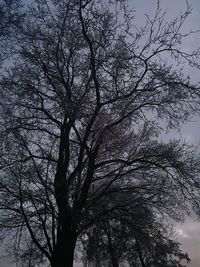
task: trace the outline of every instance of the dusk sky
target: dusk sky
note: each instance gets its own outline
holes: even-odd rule
[[[191,218],[187,218],[184,224],[177,224],[176,229],[177,234],[177,238],[182,245],[181,248],[188,253],[192,261],[187,267],[200,267],[200,224],[197,219]],[[177,137],[181,137],[196,145],[200,144],[200,134],[199,136],[200,129],[200,125],[199,118],[196,117],[190,122],[186,125],[183,125],[180,133],[176,133]],[[200,0],[189,0],[188,2],[192,7],[192,13],[189,18],[186,22],[185,27],[188,30],[196,30],[200,29]],[[186,5],[184,0],[167,0],[161,0],[161,7],[168,10],[167,14],[169,18],[180,14],[180,11],[183,11]],[[137,10],[136,14],[136,18],[142,20],[143,14],[146,13],[152,12],[154,5],[155,7],[156,0],[135,0],[133,2]],[[198,34],[191,36],[184,45],[184,49],[188,50],[196,48],[200,45],[200,32]],[[189,73],[194,80],[199,80],[199,71],[196,71],[188,69]]]
[[[177,238],[182,245],[181,247],[184,251],[188,253],[192,261],[191,263],[186,266],[191,267],[200,267],[200,222],[198,222],[197,218],[187,218],[184,224],[177,224],[176,226]],[[188,142],[196,145],[200,145],[200,120],[198,117],[194,117],[187,125],[183,125],[181,131],[174,134],[178,138],[180,137],[187,140]],[[145,18],[145,14],[151,14],[156,7],[156,0],[130,0],[136,10],[136,16],[137,24],[144,22]],[[200,29],[200,0],[188,0],[188,2],[192,7],[192,13],[189,18],[186,22],[185,27],[186,30],[190,30],[190,29],[194,31]],[[161,7],[168,10],[167,14],[167,18],[172,18],[179,15],[182,10],[183,12],[187,4],[184,0],[161,0]],[[200,32],[195,35],[193,35],[183,44],[183,48],[187,51],[197,48],[200,44]],[[188,67],[185,71],[196,81],[199,79],[200,75],[199,71],[192,71]],[[0,267],[7,267],[16,266],[9,264],[5,263],[5,259],[3,257],[0,261]],[[78,267],[80,265],[74,265]]]
[[[188,253],[191,259],[191,263],[186,266],[191,267],[200,267],[200,222],[198,222],[197,218],[187,218],[184,224],[177,224],[176,229],[177,234],[177,238],[182,245],[181,248]],[[192,119],[192,121],[182,126],[181,132],[176,134],[176,136],[186,139],[187,141],[196,145],[200,145],[200,119],[197,117]],[[194,31],[200,29],[200,0],[189,0],[188,2],[192,7],[192,13],[189,18],[186,22],[185,27],[186,30],[190,30],[190,29]],[[183,11],[187,3],[183,0],[161,0],[161,7],[168,10],[167,15],[172,18],[175,16],[180,14],[180,11]],[[141,20],[144,13],[148,13],[152,11],[155,6],[156,2],[155,0],[134,0],[133,2],[136,9],[136,18]],[[197,48],[200,44],[200,33],[191,36],[183,46],[187,51]],[[199,70],[195,71],[190,69],[187,69],[189,75],[195,80],[199,80]]]

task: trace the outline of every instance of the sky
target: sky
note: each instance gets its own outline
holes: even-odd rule
[[[200,222],[194,217],[188,217],[183,224],[176,224],[175,228],[177,236],[177,240],[182,244],[181,248],[188,253],[191,260],[191,263],[186,266],[191,267],[200,267]],[[200,120],[198,117],[194,117],[190,122],[185,125],[182,125],[180,133],[175,133],[176,137],[180,137],[185,139],[189,142],[196,145],[200,145]],[[192,13],[189,18],[185,25],[185,30],[196,30],[200,29],[200,0],[188,0],[188,2],[192,7]],[[161,7],[168,10],[166,15],[173,18],[173,17],[180,14],[180,11],[183,11],[186,5],[184,0],[161,0]],[[144,13],[148,13],[152,11],[156,3],[156,0],[134,0],[133,2],[136,9],[136,19],[141,20],[141,23],[144,18]],[[183,48],[186,50],[194,49],[200,46],[200,33],[192,36],[183,44]],[[199,78],[199,70],[195,71],[188,68],[186,70],[193,80],[197,81]]]
[[[178,241],[182,244],[181,248],[188,253],[191,260],[191,263],[186,266],[191,267],[199,267],[200,265],[200,223],[196,220],[194,218],[190,218],[188,217],[185,222],[184,224],[177,224],[176,227],[177,237]]]
[[[191,263],[186,266],[191,267],[200,267],[200,224],[195,217],[187,217],[184,224],[176,224],[175,231],[176,229],[177,237],[178,241],[182,244],[181,248],[188,253],[192,261]],[[193,120],[182,127],[180,132],[175,133],[176,137],[181,137],[187,140],[187,141],[196,145],[200,144],[200,119],[196,116]],[[139,24],[143,22],[145,18],[145,13],[152,13],[156,6],[156,0],[131,0],[133,5],[136,10],[136,19]],[[192,7],[192,13],[190,16],[188,21],[186,21],[185,28],[187,30],[189,29],[196,30],[200,29],[200,0],[188,0],[188,2]],[[183,11],[186,6],[185,0],[161,0],[161,7],[168,10],[167,15],[170,19],[180,14],[180,11]],[[186,50],[197,48],[198,44],[200,47],[200,33],[192,36],[188,40],[182,47]],[[198,80],[199,76],[199,73],[188,68],[186,70],[191,76],[193,80]],[[0,259],[0,267],[7,267],[16,266],[9,264],[5,258]],[[74,266],[76,267],[80,266],[79,264]]]

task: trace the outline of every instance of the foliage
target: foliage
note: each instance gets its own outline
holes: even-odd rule
[[[182,33],[181,29],[191,10],[189,5],[179,18],[169,22],[165,22],[165,15],[158,4],[153,18],[147,17],[146,24],[138,29],[134,24],[134,12],[129,11],[125,1],[81,0],[77,1],[63,0],[36,0],[27,10],[23,23],[17,32],[15,47],[15,54],[10,60],[11,64],[2,73],[0,82],[1,98],[0,102],[1,122],[1,151],[0,206],[1,212],[0,225],[4,233],[12,234],[13,247],[18,257],[22,257],[24,266],[38,264],[35,259],[47,260],[52,267],[72,266],[76,241],[91,227],[115,214],[120,222],[124,214],[130,217],[137,212],[137,207],[146,206],[156,217],[165,215],[178,220],[182,218],[183,212],[192,207],[195,211],[199,213],[199,158],[195,150],[180,140],[161,141],[160,135],[166,128],[161,126],[166,124],[169,129],[177,127],[199,111],[199,85],[193,83],[184,73],[182,69],[183,64],[199,68],[197,61],[199,50],[190,53],[181,50],[181,40],[193,33]]]
[[[114,214],[113,213],[111,218],[104,218],[104,221],[97,224],[87,231],[87,238],[83,238],[84,253],[84,257],[91,266],[110,266],[117,267],[126,262],[130,264],[130,266],[143,266],[141,267],[163,266],[171,264],[175,266],[183,267],[185,262],[190,262],[188,255],[180,250],[178,242],[173,240],[174,236],[171,225],[163,222],[163,220],[156,217],[152,212],[143,206],[135,209],[135,214],[119,216]]]
[[[2,0],[0,3],[0,64],[2,64],[4,60],[8,57],[11,52],[12,52],[13,54],[16,41],[17,40],[14,41],[16,35],[23,22],[23,18],[25,14],[22,12],[23,7],[20,0]]]

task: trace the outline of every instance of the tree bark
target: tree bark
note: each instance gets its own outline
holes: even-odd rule
[[[110,254],[112,265],[114,267],[119,267],[119,264],[116,256],[114,251],[111,237],[110,228],[109,224],[107,225],[107,229],[108,245],[108,249]]]
[[[58,235],[58,240],[55,249],[51,265],[53,267],[73,267],[74,253],[77,238],[77,234],[69,229],[65,229],[65,230],[60,232]]]
[[[136,236],[135,235],[136,247],[138,254],[141,264],[142,267],[146,267],[146,265],[143,258],[140,246],[139,242]]]
[[[114,267],[119,267],[119,266],[118,262],[116,258],[113,254],[111,255],[112,265]]]

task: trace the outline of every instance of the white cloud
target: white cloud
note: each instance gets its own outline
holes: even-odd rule
[[[181,229],[176,229],[177,235],[182,238],[189,238],[188,234]]]

